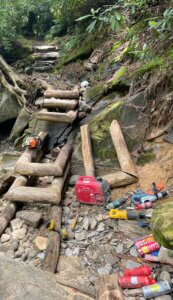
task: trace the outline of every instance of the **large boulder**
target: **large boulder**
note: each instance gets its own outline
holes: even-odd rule
[[[14,119],[17,117],[21,108],[16,100],[11,96],[9,94],[4,88],[0,87],[0,123],[2,123],[9,120]]]
[[[49,299],[51,300],[55,299],[58,300],[83,299],[88,300],[92,298],[85,296],[77,291],[74,291],[74,289],[68,288],[56,282],[56,275],[53,275],[47,272],[44,272],[37,268],[31,266],[25,263],[15,261],[15,260],[8,258],[4,255],[0,253],[0,275],[1,273],[0,282],[0,299],[11,300],[9,299],[18,300],[29,300],[33,299],[38,300],[45,300]]]
[[[173,198],[166,203],[164,203],[155,208],[152,217],[151,224],[152,232],[154,236],[154,237],[158,243],[166,248],[173,250]]]
[[[20,111],[20,112],[13,127],[10,135],[10,139],[13,141],[19,137],[23,132],[26,127],[28,126],[30,118],[31,118],[31,114],[26,111],[25,108],[22,108]]]

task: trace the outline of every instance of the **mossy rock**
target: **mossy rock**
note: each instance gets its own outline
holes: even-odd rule
[[[87,89],[84,94],[84,101],[90,105],[92,105],[98,101],[104,94],[104,87],[103,83],[97,85]]]
[[[166,248],[173,250],[173,198],[169,200],[169,202],[162,204],[155,208],[152,216],[151,225],[152,232],[154,236],[154,237],[158,243]]]
[[[29,41],[22,37],[15,41],[14,40],[12,47],[8,50],[1,50],[0,53],[7,61],[7,62],[11,63],[17,61],[17,60],[26,58],[28,55],[32,53],[32,47]]]
[[[89,123],[91,134],[93,148],[94,156],[97,159],[110,159],[114,161],[116,156],[114,147],[111,138],[109,131],[109,127],[110,127],[112,121],[115,119],[119,120],[122,114],[122,104],[123,104],[122,100],[119,100],[105,108],[105,109],[93,118]]]
[[[126,75],[127,69],[127,67],[123,66],[115,73],[115,74],[112,80],[106,83],[104,87],[105,93],[107,94],[112,91],[117,90],[124,90],[124,89],[128,90],[130,85],[130,84],[126,78],[125,73]]]

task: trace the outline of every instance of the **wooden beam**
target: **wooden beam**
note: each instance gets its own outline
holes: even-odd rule
[[[51,98],[49,99],[40,99],[36,100],[35,104],[36,106],[40,106],[46,108],[58,108],[62,109],[73,110],[77,105],[79,101],[75,99],[74,100],[62,99]]]
[[[116,151],[117,155],[121,168],[122,171],[135,177],[138,177],[137,173],[132,160],[131,156],[129,152],[125,141],[119,124],[115,119],[114,121],[112,121],[110,128],[110,132],[113,143]]]
[[[44,109],[37,113],[36,112],[35,118],[39,120],[54,122],[63,123],[73,123],[73,122],[77,117],[78,111],[76,110],[74,111],[72,110],[67,113],[65,113],[49,112],[45,109]]]
[[[137,182],[138,181],[137,177],[132,176],[124,172],[120,171],[120,172],[111,173],[103,176],[101,177],[108,182],[111,188],[113,188],[129,185]]]
[[[60,235],[61,225],[62,211],[62,207],[58,206],[53,206],[51,212],[51,219],[55,220],[54,221],[54,226],[53,230],[57,232],[51,232],[49,235],[48,245],[45,253],[45,257],[42,263],[42,270],[47,271],[54,273],[56,273],[59,258],[60,250],[60,240],[61,242]]]
[[[96,300],[124,300],[124,297],[120,287],[118,283],[118,279],[116,275],[112,274],[110,275],[106,275],[100,276],[96,282]]]
[[[86,176],[95,176],[94,160],[93,159],[92,148],[90,134],[89,127],[87,124],[80,127],[81,134],[82,146],[82,150],[84,165]]]
[[[59,53],[57,52],[49,52],[47,53],[35,53],[31,55],[31,59],[35,60],[33,61],[44,60],[55,60],[59,58]]]
[[[59,50],[60,49],[56,46],[46,45],[43,45],[39,46],[33,46],[32,49],[37,52],[44,52],[42,53],[47,52],[54,52]]]
[[[46,176],[62,176],[64,172],[64,170],[70,158],[72,151],[72,143],[68,143],[62,147],[59,154],[54,163],[55,164],[38,163],[28,162],[26,161],[22,162],[21,160],[16,164],[15,171],[16,172],[22,175],[29,176],[37,176],[41,177]]]
[[[56,232],[52,232],[49,234],[48,245],[46,249],[45,256],[45,257],[42,263],[42,270],[47,271],[52,273],[56,273],[57,266],[59,258],[60,252],[60,234]]]
[[[47,89],[44,93],[44,97],[47,98],[53,98],[51,97],[57,98],[70,99],[74,99],[79,98],[79,90],[77,89],[71,90],[73,91],[65,90],[55,90]]]
[[[17,204],[15,203],[8,203],[3,209],[0,214],[0,236],[1,236],[14,216],[16,212],[17,208]],[[9,191],[14,188],[14,189],[20,186],[24,186],[26,185],[28,180],[27,178],[23,176],[20,176],[16,178],[11,187]],[[9,192],[5,195],[5,200],[7,196],[7,195]]]
[[[24,187],[20,186],[16,188],[10,190],[6,196],[6,200],[8,201],[19,202],[39,203],[52,204],[59,205],[61,201],[62,197],[63,188],[67,178],[70,166],[71,165],[68,165],[64,174],[63,177],[59,177],[55,178],[54,179],[52,183],[52,187],[45,188],[35,187]]]

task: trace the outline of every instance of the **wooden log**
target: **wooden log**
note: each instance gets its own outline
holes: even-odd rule
[[[102,178],[108,182],[111,188],[121,187],[122,186],[126,186],[137,182],[138,181],[137,177],[132,176],[124,172],[120,171],[121,172],[117,172],[109,174],[102,176]]]
[[[11,176],[6,177],[2,182],[0,186],[0,196],[8,191],[9,187],[11,186],[15,179],[15,176],[9,175]]]
[[[25,162],[18,162],[15,168],[15,172],[16,172],[23,175],[30,176],[37,176],[41,177],[46,176],[62,176],[64,172],[64,170],[70,158],[72,151],[72,145],[69,143],[62,147],[58,156],[54,164],[39,163]]]
[[[58,177],[54,179],[52,183],[52,187],[47,188],[33,187],[24,187],[20,186],[16,188],[10,190],[6,196],[6,200],[10,201],[19,202],[39,203],[48,204],[52,204],[59,205],[62,196],[63,188],[67,178],[70,166],[68,165],[64,174],[63,177]]]
[[[47,188],[31,187],[22,187],[22,186],[15,189],[10,190],[7,195],[6,198],[7,201],[25,202],[34,203],[34,202],[39,203],[43,203],[47,204],[48,203],[53,204],[57,204],[58,199],[57,196],[51,188]]]
[[[131,156],[129,152],[125,141],[119,124],[115,119],[114,121],[112,121],[110,128],[110,132],[113,143],[116,151],[117,155],[122,171],[133,176],[138,177],[137,173],[132,160]]]
[[[42,60],[55,60],[59,58],[59,53],[57,52],[50,52],[46,53],[36,53],[32,54],[31,59],[35,61]]]
[[[36,119],[46,121],[62,123],[73,123],[73,122],[77,117],[78,111],[70,111],[67,113],[47,112],[49,111],[43,110],[42,110],[36,114],[35,117]]]
[[[48,245],[46,249],[45,256],[45,257],[42,264],[42,270],[47,271],[53,273],[57,272],[56,271],[59,258],[60,252],[60,234],[56,232],[51,232],[49,235]]]
[[[45,253],[45,257],[42,264],[42,270],[47,271],[54,273],[56,272],[59,258],[60,248],[60,235],[61,225],[62,211],[62,207],[58,206],[53,206],[51,212],[51,217],[54,221],[54,226],[53,230],[57,232],[51,232],[49,236],[48,245]]]
[[[17,208],[17,204],[15,203],[8,203],[1,212],[0,215],[0,236],[1,236],[3,232],[4,232],[11,220],[14,216],[16,212]],[[16,178],[11,187],[10,190],[13,188],[20,187],[18,186],[23,186],[27,184],[27,178],[23,176],[20,176]],[[6,200],[6,195],[5,198]]]
[[[54,220],[54,226],[53,230],[59,232],[60,232],[61,228],[62,211],[62,207],[58,206],[53,206],[51,210],[51,219]]]
[[[47,98],[53,98],[51,97],[57,98],[70,99],[74,99],[79,98],[79,90],[77,89],[71,90],[73,91],[65,90],[55,90],[47,89],[44,93],[44,97]]]
[[[38,99],[35,103],[36,106],[40,106],[46,108],[56,108],[67,109],[71,110],[75,108],[77,105],[79,101],[75,99],[74,100],[66,99],[61,99],[52,98],[48,99]]]
[[[82,149],[82,150],[84,165],[86,176],[95,176],[95,172],[94,163],[92,152],[91,138],[90,137],[89,127],[86,123],[86,125],[81,126],[80,130],[81,130]]]
[[[98,280],[96,282],[96,300],[124,300],[124,297],[120,287],[118,283],[118,279],[116,275],[112,274],[110,275],[106,275],[100,276]]]
[[[49,51],[53,52],[52,51],[54,52],[59,50],[60,49],[56,46],[46,45],[43,45],[39,46],[33,46],[32,49],[37,52],[44,52],[42,53],[47,52],[51,52]]]

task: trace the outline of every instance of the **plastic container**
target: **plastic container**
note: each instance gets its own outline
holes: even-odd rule
[[[144,266],[140,267],[131,269],[126,269],[124,272],[124,276],[147,276],[151,275],[152,269],[148,266]]]
[[[161,281],[159,282],[142,288],[143,295],[145,299],[149,299],[163,295],[170,294],[172,293],[173,289],[173,285],[167,281]]]
[[[153,235],[151,234],[147,236],[146,236],[135,241],[134,246],[135,244],[136,249],[137,249],[150,244],[154,242],[155,241]]]
[[[155,251],[159,250],[160,246],[159,245],[157,242],[151,242],[153,243],[146,246],[144,246],[142,247],[137,249],[138,252],[140,256],[145,256],[143,255],[148,254]]]
[[[119,283],[121,287],[121,288],[125,289],[136,288],[140,288],[145,286],[150,285],[155,283],[155,280],[148,276],[120,276],[119,279]]]

